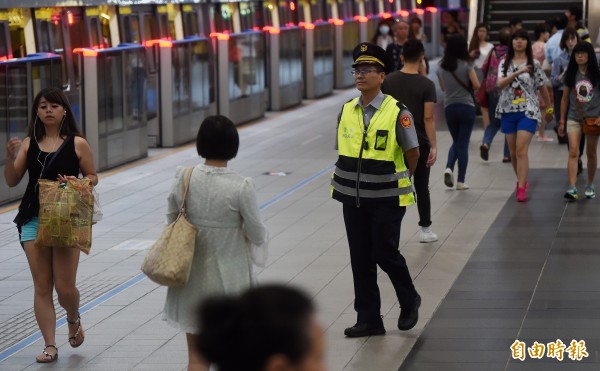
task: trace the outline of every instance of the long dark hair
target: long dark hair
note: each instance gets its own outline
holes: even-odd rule
[[[466,39],[460,35],[454,35],[449,37],[448,37],[446,46],[444,50],[444,55],[440,63],[441,68],[447,71],[451,72],[456,70],[458,65],[458,60],[469,61],[470,57],[468,52]]]
[[[509,66],[514,58],[514,53],[513,40],[517,38],[524,38],[527,42],[526,51],[527,61],[527,65],[532,66],[532,76],[535,72],[535,67],[532,49],[531,40],[529,36],[528,31],[524,29],[519,29],[512,34],[511,39],[508,45],[508,49],[505,60],[503,68],[503,75],[507,77],[507,71]]]
[[[588,42],[581,41],[576,44],[570,57],[569,63],[565,74],[564,85],[570,89],[574,88],[576,81],[576,75],[578,70],[578,66],[575,55],[578,52],[586,52],[588,55],[587,70],[586,75],[594,87],[597,87],[600,81],[600,70],[593,45]]]
[[[475,28],[470,41],[469,44],[468,51],[471,52],[471,51],[479,49],[479,42],[478,33],[479,29],[484,28],[488,31],[490,31],[485,23],[479,23]]]
[[[77,136],[83,137],[78,128],[77,123],[73,115],[73,111],[67,98],[63,91],[59,88],[53,87],[49,87],[41,90],[36,96],[32,106],[30,119],[27,132],[27,136],[39,142],[44,137],[46,133],[44,125],[37,115],[37,109],[42,98],[45,98],[47,102],[61,105],[65,109],[66,113],[64,120],[60,127],[59,135],[62,137]]]

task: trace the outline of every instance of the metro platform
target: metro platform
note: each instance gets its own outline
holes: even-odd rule
[[[340,203],[330,199],[330,175],[337,156],[334,146],[336,119],[342,104],[358,94],[351,88],[284,112],[270,113],[260,121],[239,128],[241,146],[238,156],[229,166],[254,180],[261,212],[270,233],[268,265],[258,275],[259,282],[280,282],[301,287],[314,297],[326,333],[328,369],[332,371],[435,370],[600,370],[600,240],[598,199],[565,203],[562,196],[566,186],[566,148],[553,142],[532,142],[530,150],[531,169],[528,203],[515,202],[515,176],[510,164],[501,164],[503,137],[498,134],[491,148],[489,163],[479,159],[481,127],[473,131],[466,182],[471,188],[463,192],[444,187],[443,172],[451,138],[443,123],[438,126],[438,159],[431,172],[432,226],[440,241],[429,244],[419,243],[417,207],[409,207],[403,222],[400,245],[423,301],[417,327],[404,333],[395,328],[400,310],[392,287],[384,272],[379,277],[386,336],[346,339],[342,330],[355,323],[352,277]],[[78,275],[85,342],[78,350],[68,346],[64,312],[60,312],[57,334],[59,361],[48,366],[34,363],[43,346],[33,315],[33,289],[30,273],[13,224],[15,204],[0,210],[0,370],[186,370],[187,357],[185,337],[160,319],[167,290],[146,279],[139,268],[146,251],[164,227],[167,196],[178,165],[191,166],[200,162],[193,143],[176,149],[153,149],[149,158],[100,174],[99,190],[105,218],[93,227],[94,239],[90,255],[82,255]],[[572,339],[585,341],[588,356],[576,361],[549,358],[514,360],[510,347],[517,339],[529,347],[535,342],[548,343],[560,339],[568,346]],[[578,187],[583,190],[584,177],[578,177]]]

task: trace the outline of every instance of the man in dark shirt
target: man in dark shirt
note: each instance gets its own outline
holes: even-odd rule
[[[419,224],[421,228],[420,235],[420,242],[427,243],[438,241],[438,237],[431,229],[431,206],[429,186],[430,167],[435,163],[437,154],[435,123],[433,117],[434,108],[436,101],[436,92],[434,83],[419,73],[419,67],[423,64],[424,56],[424,47],[420,40],[412,39],[404,43],[403,52],[404,65],[402,69],[386,76],[381,88],[383,93],[391,96],[406,106],[413,115],[418,139],[420,156],[413,177],[419,215],[420,219]]]

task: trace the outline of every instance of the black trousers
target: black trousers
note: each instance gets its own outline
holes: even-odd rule
[[[426,144],[419,147],[420,155],[418,161],[417,166],[413,175],[413,180],[417,201],[417,207],[420,219],[418,225],[422,227],[428,227],[432,225],[431,216],[431,203],[429,186],[430,168],[426,166],[430,150],[430,144]]]
[[[406,307],[413,306],[416,293],[405,259],[399,252],[400,225],[407,208],[393,205],[362,206],[358,208],[354,206],[343,204],[343,213],[349,245],[355,295],[354,307],[357,313],[357,322],[378,325],[383,323],[380,314],[381,301],[379,288],[377,284],[377,265],[381,268],[390,278],[401,306]]]

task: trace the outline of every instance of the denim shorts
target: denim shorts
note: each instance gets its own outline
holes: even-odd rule
[[[38,217],[34,217],[33,219],[26,223],[21,227],[21,234],[20,238],[21,243],[23,243],[27,241],[31,241],[35,240],[37,236],[38,226]]]
[[[510,112],[508,113],[502,113],[501,118],[501,132],[505,134],[513,134],[521,130],[530,132],[535,133],[537,126],[537,121],[526,117],[525,112]]]

